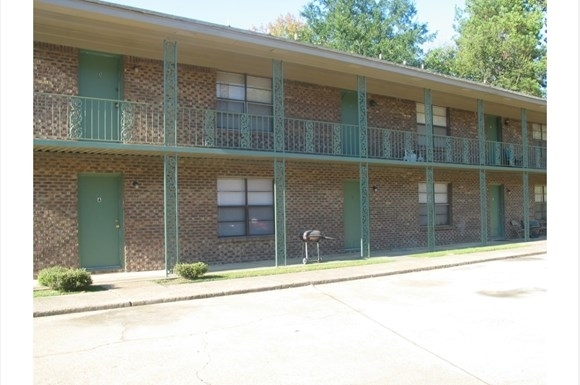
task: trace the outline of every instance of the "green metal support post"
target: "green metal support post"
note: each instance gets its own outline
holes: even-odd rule
[[[179,252],[178,183],[178,159],[177,155],[172,155],[169,150],[164,157],[164,207],[165,265],[166,275],[172,273],[175,266],[178,262],[179,256]],[[177,42],[164,41],[164,97],[163,101],[164,119],[164,128],[165,144],[166,148],[175,147],[177,142]]]
[[[284,112],[284,87],[283,62],[274,59],[272,63],[273,81],[273,105],[275,152],[281,154],[281,157],[276,157],[274,161],[274,191],[275,197],[274,201],[275,207],[275,266],[282,266],[287,264],[286,235],[286,220],[285,216],[286,208],[285,192],[286,192],[285,173]]]
[[[527,171],[525,171],[522,176],[523,196],[523,218],[525,226],[524,233],[524,239],[528,241],[530,236],[529,227],[529,175]],[[521,113],[521,122],[523,149],[523,161],[522,166],[527,169],[528,166],[528,142],[527,119],[527,110],[522,108]]]
[[[429,251],[435,251],[435,212],[434,189],[434,171],[432,166],[428,166],[426,169],[426,181],[427,203],[427,243]],[[434,159],[433,154],[433,111],[431,91],[430,89],[425,89],[424,92],[425,120],[426,154],[426,162],[431,165]]]
[[[359,165],[360,185],[360,195],[361,231],[361,257],[366,258],[370,257],[370,218],[368,178],[368,139],[367,116],[366,83],[366,78],[362,76],[357,76],[358,114],[359,136],[359,151],[360,161]]]
[[[486,160],[485,124],[484,105],[483,100],[477,100],[477,126],[479,141],[479,154],[480,164],[479,177],[480,199],[480,239],[482,245],[487,245],[488,232],[487,217],[488,219],[487,206],[487,189],[486,172],[484,168]]]

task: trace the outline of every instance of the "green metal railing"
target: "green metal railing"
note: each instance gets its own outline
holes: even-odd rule
[[[50,140],[76,140],[118,142],[130,144],[161,145],[165,144],[163,106],[144,103],[41,93],[34,93],[34,138]],[[275,152],[274,143],[273,117],[186,107],[178,107],[177,112],[177,129],[176,146]],[[528,146],[525,158],[523,144],[486,141],[483,156],[479,150],[478,139],[433,135],[433,163],[438,163],[546,169],[546,147]],[[283,118],[284,134],[283,153],[359,158],[360,144],[359,126],[330,122],[292,118]],[[369,127],[367,135],[368,145],[368,158],[414,162],[427,162],[427,139],[425,135],[414,132],[375,127]]]

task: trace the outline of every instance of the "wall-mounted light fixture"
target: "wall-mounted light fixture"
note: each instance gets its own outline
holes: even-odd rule
[[[138,189],[140,187],[140,183],[138,181],[134,180],[132,183],[132,186],[136,189]]]
[[[511,189],[507,188],[506,191],[508,195],[511,195],[512,191]]]
[[[134,73],[137,74],[139,72],[140,68],[138,65],[134,65],[133,68],[132,67]]]
[[[377,103],[374,99],[370,99],[369,102],[369,107],[374,107],[378,104]]]
[[[504,118],[504,125],[507,126],[509,125],[510,121],[510,120],[506,118],[505,120]]]
[[[372,186],[373,192],[377,192],[378,190],[378,186],[374,185]]]

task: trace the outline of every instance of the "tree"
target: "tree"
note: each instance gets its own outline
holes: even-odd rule
[[[544,96],[546,85],[547,57],[545,29],[546,21],[546,0],[466,0],[464,11],[456,9],[457,50],[451,72],[460,77],[536,96]]]
[[[414,66],[419,66],[423,55],[422,44],[434,40],[435,34],[428,33],[427,24],[416,22],[416,9],[412,0],[314,0],[305,6],[301,12],[301,16],[306,20],[306,27],[300,40],[313,44],[348,52]]]
[[[455,69],[454,69],[457,50],[455,46],[445,46],[432,49],[426,54],[423,65],[424,69],[446,75],[456,76]]]
[[[258,28],[252,26],[251,30],[258,32],[270,34],[270,35],[290,39],[299,40],[303,34],[306,27],[305,23],[295,16],[289,13],[285,15],[281,15],[273,22],[268,23],[266,26],[262,26]]]

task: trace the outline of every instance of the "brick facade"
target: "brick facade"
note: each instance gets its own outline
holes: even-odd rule
[[[162,156],[65,153],[35,151],[34,158],[34,274],[44,268],[58,264],[73,267],[79,266],[78,246],[77,197],[78,175],[84,173],[114,173],[123,176],[123,215],[124,251],[122,271],[164,270],[164,169]],[[274,163],[271,159],[191,157],[180,157],[178,169],[180,260],[224,263],[274,259],[275,236],[219,238],[217,232],[217,179],[221,177],[274,177]],[[289,258],[301,258],[303,245],[297,236],[304,230],[317,228],[337,239],[324,242],[324,253],[342,253],[345,227],[343,185],[345,180],[359,180],[359,164],[286,160],[286,198],[287,254]],[[377,186],[377,191],[369,190],[371,250],[379,250],[427,246],[427,231],[419,226],[418,183],[427,181],[424,168],[370,164],[369,169],[369,186]],[[452,224],[436,230],[437,245],[480,241],[480,194],[478,170],[438,169],[434,171],[434,182],[446,182],[451,184]],[[34,91],[72,95],[77,95],[78,49],[34,43]],[[286,80],[285,85],[285,117],[341,122],[341,90]],[[123,63],[124,100],[163,105],[163,64],[159,61],[125,56]],[[198,109],[215,108],[215,70],[179,64],[179,105]],[[378,95],[368,95],[376,104],[368,110],[368,126],[410,131],[416,131],[415,102]],[[487,185],[505,185],[512,193],[505,196],[505,221],[522,218],[523,180],[514,173],[487,172]],[[477,118],[476,113],[449,108],[449,136],[477,138]],[[502,134],[511,140],[521,140],[521,122],[511,121]],[[533,174],[529,180],[530,215],[533,215],[533,185],[546,185],[546,176]],[[506,226],[506,238],[514,237]],[[184,131],[179,135],[192,135]]]

